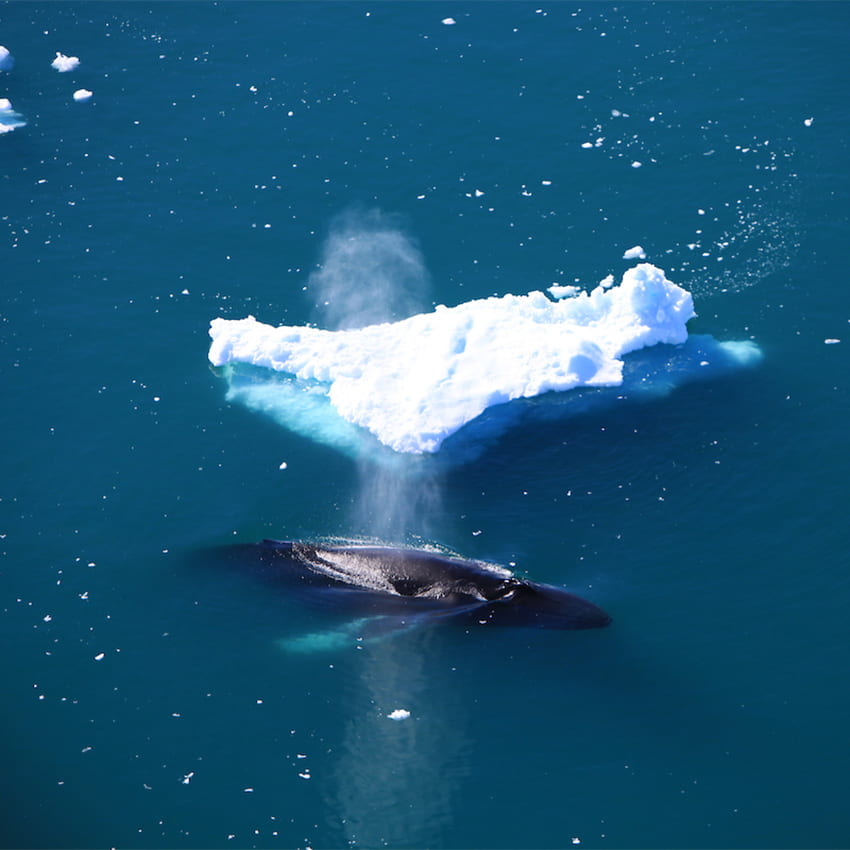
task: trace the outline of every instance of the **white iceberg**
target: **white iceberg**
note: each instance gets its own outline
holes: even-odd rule
[[[92,91],[85,89],[78,89],[73,93],[73,97],[74,101],[79,102],[85,102],[91,99],[93,95]]]
[[[625,251],[623,255],[623,259],[645,259],[646,255],[644,250],[639,244]]]
[[[0,45],[0,71],[10,71],[14,66],[14,58],[8,49],[4,46]]]
[[[10,132],[15,129],[26,125],[26,121],[23,116],[14,110],[9,99],[5,98],[0,98],[0,135]]]
[[[209,360],[215,366],[245,364],[291,375],[297,382],[257,386],[249,404],[272,411],[277,399],[300,410],[297,415],[327,430],[329,423],[320,424],[328,401],[344,421],[369,431],[382,443],[399,453],[435,453],[446,439],[491,407],[552,391],[617,386],[623,382],[623,355],[660,343],[681,344],[687,340],[686,322],[695,315],[691,295],[650,264],[641,264],[625,272],[621,284],[555,302],[541,292],[481,299],[394,322],[335,332],[311,327],[271,327],[250,316],[237,320],[215,319],[211,322]]]
[[[79,58],[74,56],[67,56],[57,51],[55,59],[51,62],[51,67],[62,73],[71,71],[75,69],[79,66],[80,62]]]

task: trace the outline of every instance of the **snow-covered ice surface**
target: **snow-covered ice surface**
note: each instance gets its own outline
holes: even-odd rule
[[[311,327],[271,327],[250,316],[239,320],[214,319],[211,323],[209,359],[214,366],[228,366],[229,397],[270,414],[289,428],[357,454],[369,443],[361,429],[397,453],[436,453],[445,441],[470,424],[475,437],[503,430],[520,414],[520,410],[501,410],[494,418],[481,415],[507,403],[548,393],[616,387],[661,394],[690,377],[752,361],[760,355],[752,343],[717,343],[708,336],[688,342],[687,322],[695,315],[691,295],[650,263],[629,269],[618,286],[597,288],[555,302],[541,292],[476,300],[399,321],[334,332]],[[666,343],[660,355],[640,361],[646,374],[625,372],[623,356]],[[582,408],[596,401],[582,396]]]

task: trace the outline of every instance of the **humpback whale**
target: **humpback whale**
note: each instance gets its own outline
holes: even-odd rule
[[[520,626],[554,629],[586,629],[606,626],[612,621],[608,614],[592,603],[557,587],[520,578],[504,567],[483,561],[469,560],[435,551],[378,545],[336,545],[268,539],[256,544],[236,544],[227,549],[271,581],[287,583],[305,595],[319,595],[325,604],[341,603],[372,624],[368,631],[373,634],[430,621],[445,619],[467,625]]]

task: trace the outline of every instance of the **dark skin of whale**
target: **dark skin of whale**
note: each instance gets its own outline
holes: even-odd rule
[[[561,588],[519,578],[498,565],[446,555],[435,551],[375,545],[327,545],[293,541],[265,540],[257,544],[238,544],[228,547],[231,556],[254,569],[267,581],[286,584],[289,588],[325,605],[343,605],[362,614],[396,620],[401,623],[447,619],[465,625],[483,625],[556,629],[585,629],[605,627],[612,621],[609,615],[596,605]]]

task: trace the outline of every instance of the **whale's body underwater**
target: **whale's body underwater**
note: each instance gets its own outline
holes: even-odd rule
[[[449,556],[435,551],[372,545],[327,545],[290,541],[265,540],[257,544],[237,544],[227,548],[232,559],[259,572],[268,581],[285,584],[292,591],[326,607],[342,608],[357,617],[357,629],[370,636],[437,620],[448,620],[464,625],[521,626],[554,629],[587,629],[607,626],[612,620],[601,608],[558,587],[528,581],[495,564]]]

